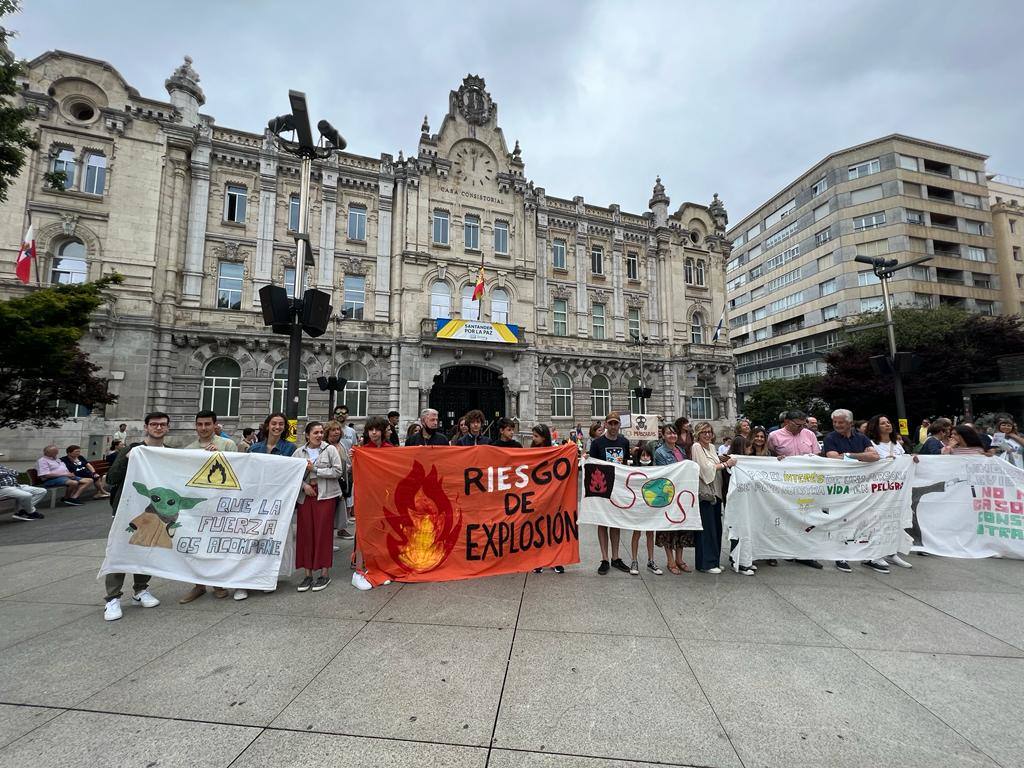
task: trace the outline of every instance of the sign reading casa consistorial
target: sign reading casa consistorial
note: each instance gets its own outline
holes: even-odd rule
[[[691,190],[703,203],[686,202],[672,210],[666,188],[657,178],[646,211],[629,212],[612,202],[548,196],[541,180],[528,177],[524,149],[500,128],[499,109],[481,76],[469,75],[450,94],[436,131],[425,116],[414,157],[362,147],[315,164],[308,227],[316,265],[307,271],[307,285],[331,293],[333,306],[347,317],[325,336],[303,340],[301,417],[324,418],[328,394],[304,383],[322,375],[339,375],[349,382],[341,396],[355,421],[397,408],[404,424],[429,405],[438,409],[446,427],[472,407],[518,418],[524,429],[540,421],[561,429],[602,417],[611,409],[727,422],[735,417],[732,360],[724,317],[727,214],[713,190]],[[103,414],[69,406],[72,417],[58,432],[10,431],[0,438],[0,449],[14,459],[33,459],[47,442],[84,444],[153,409],[170,411],[173,427],[184,430],[200,407],[213,407],[230,433],[262,421],[283,399],[287,340],[263,327],[257,291],[266,284],[286,284],[294,273],[299,184],[298,165],[261,132],[218,125],[195,65],[189,58],[166,79],[167,101],[141,95],[109,63],[54,50],[29,63],[16,98],[35,109],[30,125],[41,145],[0,210],[5,249],[0,257],[0,290],[7,297],[28,290],[14,276],[17,246],[32,213],[43,284],[82,281],[116,270],[125,276],[114,305],[93,323],[83,344],[120,399]],[[643,375],[654,396],[644,405],[635,400],[641,368],[632,336],[649,336]],[[67,188],[51,189],[43,174],[65,169]],[[651,178],[657,174],[658,154],[684,151],[676,145],[651,149]],[[332,104],[315,104],[316,114],[336,118]]]

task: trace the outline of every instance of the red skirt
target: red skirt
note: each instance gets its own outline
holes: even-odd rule
[[[296,555],[295,562],[296,568],[315,570],[332,567],[333,556],[334,516],[337,499],[318,500],[314,497],[307,496],[297,510],[296,547]]]

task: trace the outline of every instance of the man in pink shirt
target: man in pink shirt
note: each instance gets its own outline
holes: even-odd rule
[[[816,436],[812,431],[806,428],[806,415],[800,411],[789,411],[784,414],[783,421],[783,428],[771,432],[768,438],[768,446],[774,454],[780,457],[819,454],[820,450]]]
[[[770,433],[768,437],[768,443],[770,451],[781,459],[788,456],[819,455],[820,449],[815,433],[805,427],[807,419],[806,414],[797,410],[785,412],[782,416],[783,427]],[[809,559],[795,560],[795,562],[812,568],[819,569],[823,567],[817,560]]]
[[[43,455],[37,461],[36,470],[38,478],[44,488],[66,487],[65,496],[61,503],[71,506],[80,506],[84,503],[79,500],[80,494],[94,482],[91,478],[80,479],[70,472],[65,464],[57,458],[59,451],[57,446],[52,444],[44,448]]]

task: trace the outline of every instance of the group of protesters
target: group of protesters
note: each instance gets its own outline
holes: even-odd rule
[[[590,457],[619,464],[663,466],[691,459],[698,466],[701,531],[630,531],[630,562],[621,557],[622,529],[597,526],[601,557],[596,573],[606,575],[613,569],[636,576],[640,573],[639,550],[641,534],[645,534],[647,570],[656,575],[690,573],[685,551],[692,547],[695,570],[714,575],[722,572],[723,515],[731,472],[741,456],[817,456],[863,462],[891,459],[911,451],[888,417],[881,414],[857,423],[848,409],[837,409],[831,413],[832,431],[822,436],[815,418],[796,410],[780,413],[779,424],[770,430],[740,418],[733,433],[717,444],[713,424],[680,418],[662,426],[658,440],[633,444],[622,434],[620,414],[612,412],[584,433],[582,427],[571,430],[569,440]],[[201,409],[194,418],[195,438],[183,448],[213,451],[259,453],[305,459],[306,467],[296,505],[294,537],[295,567],[303,572],[297,592],[320,592],[330,584],[335,551],[341,550],[335,539],[355,540],[349,529],[355,517],[352,465],[354,448],[385,449],[400,446],[398,411],[365,419],[361,437],[349,423],[347,407],[339,405],[328,422],[308,421],[300,438],[287,440],[288,420],[283,412],[270,413],[258,429],[246,429],[238,443],[225,434],[214,411]],[[65,503],[77,506],[80,494],[91,485],[98,490],[97,497],[108,496],[116,512],[133,449],[141,445],[164,448],[171,420],[166,413],[157,411],[145,415],[142,440],[128,443],[125,424],[111,443],[110,466],[104,478],[81,455],[80,446],[70,446],[63,460],[57,460],[57,446],[48,446],[39,462],[39,477],[46,486],[65,486]],[[506,448],[553,446],[552,428],[542,423],[532,427],[526,447],[516,439],[517,422],[503,417],[492,425],[497,436],[492,440],[482,412],[473,409],[460,420],[451,436],[441,429],[437,410],[427,408],[406,432],[405,446],[492,446]],[[920,430],[918,453],[1000,455],[1020,466],[1024,442],[1012,418],[997,421],[998,432],[991,436],[967,423],[954,424],[948,419],[925,420]],[[105,619],[119,620],[125,574],[106,575]],[[737,574],[755,576],[759,565],[778,566],[777,560],[744,561],[731,535],[729,565]],[[132,600],[148,608],[160,604],[149,588],[150,576],[134,573]],[[352,584],[359,589],[371,589],[357,540],[351,552]],[[888,574],[891,565],[909,569],[913,565],[896,552],[862,563],[865,567]],[[228,589],[215,585],[194,584],[178,600],[188,604],[211,591],[215,599],[229,596]],[[34,488],[13,483],[0,471],[0,496],[5,488]],[[824,567],[816,559],[791,561],[817,570]],[[841,559],[833,564],[841,572],[852,573],[851,563]],[[248,599],[248,589],[234,589],[234,600]],[[656,560],[657,548],[664,551],[665,571]],[[564,566],[555,566],[555,573],[565,573]]]

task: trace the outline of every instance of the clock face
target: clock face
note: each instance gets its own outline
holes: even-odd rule
[[[495,164],[487,151],[474,145],[458,147],[453,155],[453,173],[456,180],[471,187],[476,186],[484,186],[494,180],[496,171]]]

